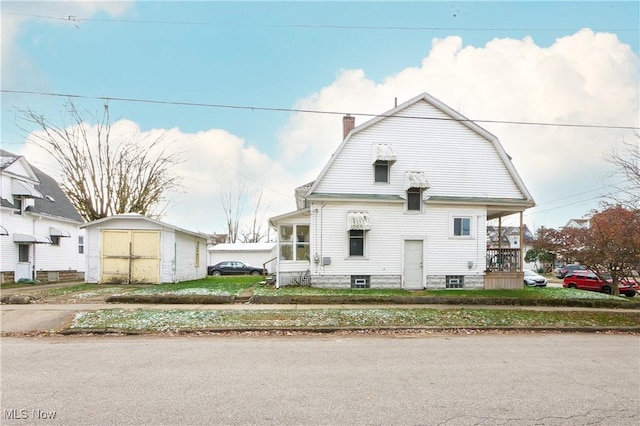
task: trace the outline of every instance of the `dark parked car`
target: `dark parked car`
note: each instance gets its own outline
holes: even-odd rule
[[[592,271],[588,270],[578,270],[567,274],[563,281],[563,287],[568,288],[578,288],[576,289],[595,291],[610,294],[612,293],[611,280],[603,281]],[[628,297],[634,297],[640,289],[637,282],[631,278],[624,278],[619,281],[618,286],[619,293]]]
[[[576,264],[570,264],[555,269],[555,276],[558,278],[563,278],[570,272],[576,271],[579,270],[587,270],[585,269],[587,268],[582,265]]]
[[[211,266],[208,266],[207,271],[209,275],[219,276],[220,275],[261,275],[265,272],[262,268],[251,266],[239,261],[223,261]]]

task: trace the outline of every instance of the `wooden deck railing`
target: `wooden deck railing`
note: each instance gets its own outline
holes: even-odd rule
[[[522,270],[520,249],[504,248],[487,248],[487,272],[519,272]]]

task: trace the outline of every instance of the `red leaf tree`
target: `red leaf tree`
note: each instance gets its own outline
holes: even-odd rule
[[[601,279],[611,277],[612,294],[619,295],[618,284],[620,279],[631,275],[632,270],[637,270],[640,266],[640,210],[627,209],[621,206],[614,206],[601,211],[593,211],[588,228],[563,228],[560,232],[563,242],[563,249],[568,257],[575,259],[596,273]]]

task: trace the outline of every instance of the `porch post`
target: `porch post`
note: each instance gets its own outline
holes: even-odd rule
[[[520,265],[519,272],[523,272],[524,260],[524,246],[525,248],[524,239],[524,227],[523,218],[523,214],[522,210],[519,214],[520,218],[520,234],[519,238],[520,244]]]

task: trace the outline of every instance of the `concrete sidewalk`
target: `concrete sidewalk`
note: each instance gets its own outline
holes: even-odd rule
[[[0,305],[0,333],[57,332],[65,329],[77,312],[94,311],[104,309],[122,309],[126,310],[145,309],[168,310],[176,309],[183,310],[297,310],[324,309],[436,309],[440,310],[453,309],[485,309],[508,310],[559,311],[585,311],[638,313],[640,310],[561,307],[490,305],[457,305],[435,304],[431,305],[419,304],[408,304],[404,305],[390,304],[362,304],[320,305],[298,304],[200,304],[196,305],[184,304],[119,304],[94,303],[90,304],[32,304]]]

